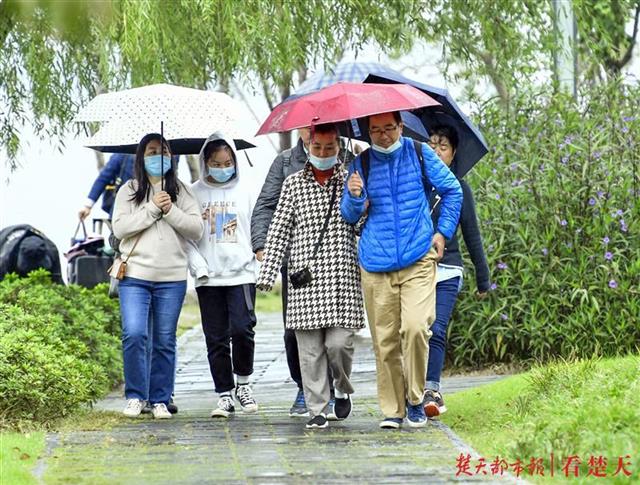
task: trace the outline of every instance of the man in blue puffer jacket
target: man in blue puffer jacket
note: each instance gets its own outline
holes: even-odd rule
[[[422,403],[431,324],[435,318],[436,263],[443,256],[445,241],[455,234],[463,197],[459,182],[449,169],[426,144],[420,144],[422,158],[417,155],[414,140],[402,137],[402,123],[399,113],[386,113],[369,117],[369,129],[372,145],[364,168],[361,154],[351,165],[341,204],[341,211],[345,220],[354,225],[366,213],[359,246],[359,256],[366,307],[376,359],[378,395],[384,419],[379,426],[383,428],[399,428],[406,414],[410,427],[422,427],[427,423]],[[442,198],[440,216],[435,231],[431,220],[429,202],[425,192],[425,183],[432,185]]]

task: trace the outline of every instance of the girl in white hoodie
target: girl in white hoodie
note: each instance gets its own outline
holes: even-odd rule
[[[256,323],[254,308],[256,291],[255,286],[258,267],[251,245],[250,220],[256,198],[253,189],[240,181],[239,169],[233,140],[226,138],[221,132],[216,132],[207,139],[200,153],[200,179],[191,186],[199,204],[205,226],[204,236],[189,248],[189,268],[195,280],[208,354],[210,369],[219,401],[210,416],[227,418],[235,412],[233,392],[243,411],[247,413],[257,412],[258,407],[249,384],[249,377],[253,373],[254,353],[254,327]]]

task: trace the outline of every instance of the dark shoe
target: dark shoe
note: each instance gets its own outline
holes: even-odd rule
[[[145,404],[144,408],[142,409],[141,414],[149,414],[152,412],[152,408],[149,402],[147,401]]]
[[[289,412],[289,417],[305,417],[310,415],[307,408],[303,390],[299,389],[295,400]]]
[[[334,411],[335,415],[338,420],[342,420],[347,418],[351,414],[352,408],[352,404],[351,399],[348,394],[347,397],[342,399],[340,398],[335,398]]]
[[[402,426],[403,420],[402,418],[385,418],[379,425],[380,428],[385,429],[398,429]]]
[[[171,414],[177,414],[178,412],[178,408],[176,404],[174,402],[173,397],[171,397],[169,402],[166,407]]]
[[[243,412],[248,413],[254,413],[258,411],[258,406],[256,401],[253,396],[251,387],[247,383],[246,385],[238,385],[236,389],[236,398],[240,404]]]
[[[428,418],[434,418],[442,414],[447,411],[444,401],[440,392],[431,390],[425,390],[425,396],[423,402],[424,409],[425,413]]]
[[[306,427],[308,429],[319,429],[328,427],[328,422],[327,418],[324,414],[320,414],[316,416],[315,416],[307,422]]]
[[[423,404],[421,403],[414,405],[407,403],[407,418],[409,426],[415,428],[424,427],[427,423],[427,418],[424,409]]]

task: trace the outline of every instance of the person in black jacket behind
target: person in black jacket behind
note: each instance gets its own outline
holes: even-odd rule
[[[447,410],[440,392],[440,378],[445,356],[447,327],[459,292],[462,286],[463,272],[463,262],[456,234],[445,246],[444,255],[437,268],[436,305],[436,320],[431,328],[432,334],[429,344],[430,348],[427,371],[424,404],[426,415],[431,418],[438,416]],[[463,192],[463,203],[460,215],[459,227],[475,268],[478,298],[485,298],[490,285],[490,276],[478,224],[472,192],[465,180],[459,179]],[[429,144],[443,162],[455,173],[454,159],[458,143],[458,137],[454,128],[444,125],[432,128]],[[435,223],[439,216],[439,196],[432,190],[431,195],[432,219]]]

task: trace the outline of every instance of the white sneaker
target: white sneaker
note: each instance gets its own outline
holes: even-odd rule
[[[236,398],[240,404],[243,412],[248,413],[254,413],[258,411],[258,406],[253,396],[251,387],[247,383],[242,385],[238,385],[236,389]]]
[[[152,406],[152,414],[155,419],[170,419],[172,416],[167,407],[164,403],[157,403]]]
[[[222,395],[218,402],[216,407],[211,413],[212,418],[220,417],[227,418],[231,416],[235,411],[233,398],[229,395]]]
[[[128,417],[136,417],[140,415],[144,407],[145,407],[146,401],[138,399],[128,399],[126,406],[123,411],[123,414]]]

